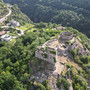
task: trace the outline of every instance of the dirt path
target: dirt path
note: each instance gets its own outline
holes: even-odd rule
[[[58,72],[56,73],[61,74],[62,70],[63,71],[65,63],[66,63],[67,57],[60,55],[58,57],[58,50],[57,52],[56,59],[57,61],[55,65],[56,69],[54,72]]]
[[[50,88],[51,86],[52,90],[59,90],[56,84],[57,80],[54,76],[49,76],[51,77],[48,77]]]

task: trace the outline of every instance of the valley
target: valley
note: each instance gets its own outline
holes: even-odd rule
[[[89,5],[90,7],[90,1],[88,0],[78,0],[80,1],[76,0],[77,1],[69,0],[22,0],[24,1],[20,0],[13,0],[15,1],[9,0],[3,0],[6,2],[13,4],[17,4],[22,12],[26,14],[32,21],[37,23],[42,21],[45,22],[50,22],[60,24],[63,26],[73,27],[74,28],[80,31],[81,32],[82,32],[90,38],[90,10]]]

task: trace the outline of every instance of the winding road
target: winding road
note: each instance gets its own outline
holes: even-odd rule
[[[6,16],[0,19],[0,23],[2,23],[7,20],[8,16],[10,16],[12,12],[10,8],[7,7],[7,8],[9,12]],[[20,29],[14,28],[14,29],[22,31],[20,32],[22,33],[18,33],[19,37],[20,36],[24,34],[24,31]],[[8,28],[10,26],[1,26],[1,28]]]
[[[12,12],[11,9],[7,8],[9,12],[6,16],[0,19],[0,23],[2,23],[7,20],[7,17],[11,15]]]
[[[24,31],[20,29],[16,28],[14,29],[19,30],[20,30],[21,33],[16,33],[20,36],[24,34]]]

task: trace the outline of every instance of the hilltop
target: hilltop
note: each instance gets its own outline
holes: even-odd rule
[[[49,23],[41,23],[43,22],[36,24],[29,24],[29,23],[23,26],[17,27],[18,29],[22,29],[24,32],[24,34],[20,36],[17,37],[14,42],[12,41],[7,42],[3,41],[0,41],[0,60],[1,58],[0,65],[0,80],[2,81],[0,87],[3,90],[3,88],[8,90],[12,88],[17,90],[19,88],[23,90],[27,89],[34,90],[40,89],[43,90],[56,90],[59,88],[64,88],[65,90],[69,90],[69,88],[74,88],[74,90],[77,88],[80,89],[87,90],[87,83],[89,83],[89,79],[90,67],[89,69],[90,60],[89,53],[83,53],[86,52],[88,49],[90,52],[90,40],[85,35],[74,29],[69,27],[63,27],[60,25]],[[45,60],[50,60],[46,58],[49,57],[46,55],[49,50],[49,46],[51,47],[55,47],[56,48],[59,44],[57,43],[61,35],[63,35],[64,32],[72,32],[72,34],[70,40],[65,43],[63,41],[62,45],[61,43],[62,49],[67,46],[70,45],[75,46],[73,45],[79,46],[76,50],[76,48],[70,51],[67,50],[68,56],[65,54],[67,56],[63,56],[63,53],[60,53],[61,56],[59,58],[60,62],[57,62],[57,59],[52,58],[56,64],[57,69],[55,69],[54,64],[50,63],[52,62],[45,61],[41,58],[36,56],[35,52],[36,52],[39,50],[43,51],[42,56],[47,59]],[[18,34],[16,29],[10,28],[9,29],[11,34],[14,35]],[[49,52],[53,54],[53,58],[57,52],[56,52],[52,50]],[[77,38],[76,42],[73,41],[72,35]],[[42,46],[49,45],[43,48],[39,48],[37,47]],[[77,49],[80,50],[81,50],[81,55],[78,51],[77,53]],[[57,73],[57,71],[59,72],[61,73]],[[83,50],[80,49],[83,48]],[[55,71],[55,73],[52,72]],[[65,38],[67,37],[62,37]],[[78,88],[77,86],[78,83]]]

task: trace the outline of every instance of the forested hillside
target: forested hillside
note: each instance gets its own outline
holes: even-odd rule
[[[29,16],[32,21],[37,22],[43,21],[46,22],[53,22],[61,24],[65,26],[70,26],[75,28],[84,33],[89,37],[90,37],[90,30],[89,32],[90,28],[90,1],[88,0],[74,0],[76,1],[72,0],[5,0],[3,1],[8,2],[12,4],[16,4],[14,3],[18,4],[18,5],[23,12]]]
[[[43,23],[38,23],[40,24],[30,25],[31,28],[30,28],[26,30],[24,35],[18,38],[17,37],[16,43],[12,44],[11,43],[11,42],[0,41],[0,89],[3,90],[51,90],[48,84],[49,81],[45,81],[41,84],[42,83],[38,83],[34,84],[35,80],[34,77],[30,82],[29,80],[31,76],[32,75],[37,72],[44,72],[45,67],[50,66],[50,63],[44,62],[41,60],[35,57],[35,52],[37,49],[37,47],[43,44],[47,41],[51,39],[52,39],[53,36],[55,38],[61,33],[65,31],[61,30],[52,30],[53,28],[59,26],[54,24],[48,23],[49,24]],[[79,70],[74,68],[77,66],[71,66],[75,64],[71,64],[67,65],[68,69],[67,67],[66,75],[69,77],[70,76],[75,78],[72,78],[73,82],[73,86],[74,90],[87,90],[87,84],[85,80],[83,79],[85,78],[89,79],[90,67],[90,58],[87,56],[80,56],[75,52],[77,51],[73,50],[74,60],[73,62],[76,62],[82,69]],[[90,46],[89,42],[90,42],[88,38],[83,34],[72,28],[67,28],[67,31],[70,32],[72,31],[73,34],[77,34],[79,38],[80,37],[82,44],[90,50]],[[61,88],[61,84],[64,84],[64,88],[67,88],[64,90],[69,90],[70,85],[68,81],[64,78],[62,78],[57,80],[57,84],[58,88]]]
[[[21,12],[21,11],[16,4],[10,9],[12,10],[12,14],[9,16],[7,21],[5,22],[8,22],[13,19],[19,22],[20,22],[21,25],[24,25],[26,23],[32,23],[32,22],[29,18],[28,16]]]
[[[3,3],[0,3],[0,18],[4,17],[8,12],[8,10],[6,6],[3,2],[4,1],[0,1],[1,2]]]

